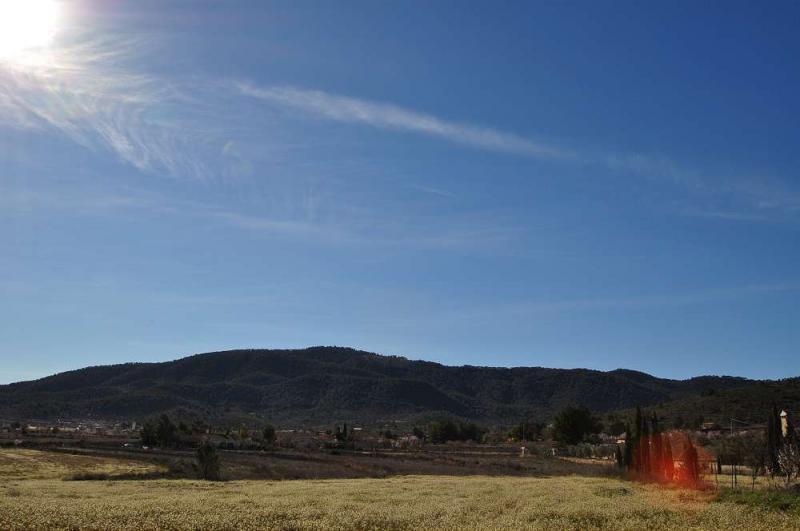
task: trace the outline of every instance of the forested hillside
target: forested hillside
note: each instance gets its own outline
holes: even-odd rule
[[[445,414],[490,423],[515,422],[522,418],[544,421],[550,419],[557,410],[569,404],[583,405],[597,412],[619,410],[639,404],[648,406],[701,395],[718,396],[754,382],[733,377],[700,377],[682,381],[662,379],[628,369],[605,372],[581,369],[554,369],[535,367],[503,368],[464,366],[456,367],[336,347],[315,347],[301,350],[242,350],[201,354],[165,363],[139,363],[85,368],[32,381],[0,386],[0,418],[50,418],[63,417],[138,418],[163,412],[175,412],[212,418],[247,416],[286,424],[309,425],[345,420],[367,422],[389,419],[408,419]]]

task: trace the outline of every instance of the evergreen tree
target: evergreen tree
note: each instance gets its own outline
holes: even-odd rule
[[[669,434],[662,434],[662,446],[664,465],[664,478],[668,481],[672,481],[674,477],[674,462],[671,445]]]
[[[143,446],[156,446],[158,443],[158,437],[157,433],[156,428],[151,422],[145,422],[140,431],[140,438]]]
[[[662,443],[662,439],[659,427],[657,415],[653,411],[651,418],[651,471],[655,478],[659,480],[663,478],[664,474],[664,467]]]
[[[648,423],[646,417],[642,417],[641,437],[639,444],[639,452],[641,460],[641,465],[639,469],[639,472],[644,475],[650,475],[651,471],[650,452],[650,436]]]
[[[777,408],[774,404],[772,410],[768,415],[766,431],[766,445],[767,457],[766,455],[767,467],[772,477],[781,472],[779,457],[782,441],[782,437],[780,419]]]
[[[633,444],[631,430],[630,425],[626,423],[626,439],[623,458],[626,469],[630,471],[633,470],[634,465],[633,450]]]
[[[619,445],[616,445],[615,452],[615,459],[617,467],[621,469],[625,466],[623,455]]]
[[[634,429],[632,438],[630,438],[632,457],[632,469],[638,473],[642,471],[642,463],[641,446],[643,427],[643,417],[641,409],[637,404],[633,429]]]
[[[787,411],[786,424],[786,430],[781,429],[781,442],[778,454],[780,468],[786,479],[786,485],[789,485],[793,474],[800,474],[800,450],[797,443],[792,419]]]
[[[157,425],[156,432],[158,443],[161,447],[171,447],[176,445],[178,441],[177,431],[177,427],[174,425],[166,414],[162,414]]]
[[[785,434],[781,433],[784,437],[784,442],[787,444],[795,444],[796,440],[794,425],[792,416],[787,410],[787,429]]]
[[[553,434],[553,438],[560,443],[568,445],[578,444],[591,434],[595,434],[600,432],[601,426],[597,418],[593,416],[589,410],[584,407],[578,407],[568,406],[559,412],[554,421]]]
[[[262,431],[262,436],[264,443],[270,445],[274,443],[276,439],[276,433],[275,428],[271,424],[267,424]]]
[[[684,474],[687,481],[692,485],[696,485],[699,478],[699,467],[697,451],[691,440],[687,435],[687,443],[683,457]]]
[[[220,467],[219,458],[215,447],[209,441],[204,441],[197,451],[197,465],[200,477],[205,480],[216,481],[220,480]]]
[[[642,434],[642,424],[643,418],[641,409],[638,404],[636,407],[635,419],[634,424],[635,433],[634,431],[634,439],[638,440]]]
[[[442,444],[448,441],[454,441],[459,439],[459,430],[457,425],[452,420],[446,419],[431,422],[428,433],[431,442],[435,444]]]

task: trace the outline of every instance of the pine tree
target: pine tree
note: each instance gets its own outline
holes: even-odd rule
[[[621,469],[625,466],[623,455],[619,445],[616,445],[615,452],[615,459],[617,467]]]

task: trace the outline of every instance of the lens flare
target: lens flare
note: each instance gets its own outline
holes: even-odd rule
[[[54,0],[0,0],[0,59],[12,60],[23,54],[44,49],[50,45],[56,32],[58,24],[60,11],[59,4]]]

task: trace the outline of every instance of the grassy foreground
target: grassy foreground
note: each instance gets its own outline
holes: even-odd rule
[[[800,515],[793,510],[786,512],[762,509],[745,504],[714,501],[714,494],[638,485],[613,479],[572,476],[546,478],[409,476],[384,479],[308,480],[296,481],[238,481],[215,483],[190,480],[67,481],[56,478],[25,479],[6,476],[0,488],[0,529],[62,528],[114,529],[486,529],[797,529]]]

